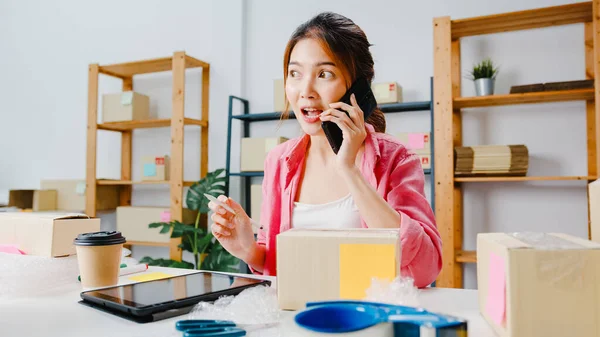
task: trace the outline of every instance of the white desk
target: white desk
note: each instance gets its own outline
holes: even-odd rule
[[[61,291],[32,298],[0,299],[0,335],[4,337],[37,336],[86,337],[105,336],[150,337],[183,336],[173,328],[177,320],[185,318],[186,315],[152,323],[140,324],[79,304],[81,288],[79,282]],[[419,296],[420,305],[429,310],[461,317],[468,320],[469,336],[486,337],[495,336],[492,330],[479,314],[476,290],[430,288],[423,290]],[[249,332],[248,336],[313,336],[293,323],[294,312],[284,312],[280,327],[259,331]],[[148,272],[161,271],[173,275],[185,274],[193,271],[155,267],[151,267]],[[383,332],[387,328],[379,326],[359,334],[347,334],[347,336],[369,335],[376,336],[375,331]],[[126,275],[120,278],[120,284],[132,283]],[[321,336],[334,336],[330,334],[317,334]],[[264,277],[273,281],[274,277]]]

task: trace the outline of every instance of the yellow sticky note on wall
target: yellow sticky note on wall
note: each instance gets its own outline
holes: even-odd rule
[[[385,279],[392,281],[399,272],[396,257],[396,246],[392,244],[340,244],[339,249],[339,253],[340,299],[350,299],[361,300],[366,297],[366,290],[371,286],[372,278]]]

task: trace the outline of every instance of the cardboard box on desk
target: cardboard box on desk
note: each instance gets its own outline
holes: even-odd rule
[[[86,182],[83,180],[68,180],[41,180],[41,189],[51,189],[57,191],[57,204],[56,209],[62,211],[74,211],[83,212],[85,208]],[[99,185],[96,189],[97,193],[96,202],[96,209],[100,211],[109,210],[114,210],[119,204],[119,186]]]
[[[57,190],[42,190],[9,190],[9,200],[8,207],[14,207],[35,212],[42,211],[53,211],[57,209]]]
[[[26,254],[45,257],[57,257],[77,254],[72,241],[81,233],[96,232],[100,230],[100,219],[96,218],[90,218],[84,215],[79,215],[59,213],[0,213],[0,244],[10,244],[15,245]]]
[[[150,207],[128,206],[121,206],[117,208],[116,214],[117,230],[121,232],[128,242],[133,241],[163,243],[170,243],[170,234],[160,234],[160,228],[149,228],[148,225],[157,222],[168,222],[171,220],[170,209],[167,207]],[[182,223],[187,224],[191,224],[195,223],[197,212],[184,207],[183,212],[183,219]]]
[[[145,120],[150,119],[149,112],[150,100],[148,96],[136,92],[126,91],[125,92],[112,94],[107,94],[103,95],[102,106],[102,123],[141,120]]]
[[[400,274],[400,258],[401,253],[399,229],[364,229],[355,229],[323,230],[292,229],[277,235],[277,289],[280,308],[286,310],[297,310],[305,307],[306,302],[342,299],[364,299],[374,277],[391,281]]]
[[[600,253],[600,244],[564,234],[523,234],[488,233],[477,235],[477,273],[479,306],[482,314],[499,337],[515,337],[570,336],[587,337],[598,336],[600,329]]]
[[[264,163],[268,152],[278,145],[288,140],[287,138],[281,137],[257,138],[251,137],[247,137],[241,139],[241,172],[255,172],[264,170]]]

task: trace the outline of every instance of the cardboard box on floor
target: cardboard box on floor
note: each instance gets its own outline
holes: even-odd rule
[[[166,243],[170,243],[170,234],[160,234],[160,228],[148,228],[148,225],[155,222],[168,222],[171,220],[169,207],[152,207],[130,206],[121,206],[117,208],[116,214],[117,230],[120,231],[127,241]],[[183,212],[183,224],[189,224],[195,223],[197,212],[184,207]]]
[[[52,189],[57,191],[57,204],[56,209],[62,211],[70,211],[83,212],[85,208],[86,184],[85,180],[41,180],[41,189]],[[99,211],[114,210],[119,204],[119,186],[97,185],[96,209]]]
[[[8,207],[14,207],[35,212],[42,211],[52,211],[57,209],[57,190],[9,190],[9,200]]]
[[[43,213],[18,212],[14,213],[0,213],[0,244],[8,244],[15,245],[26,254],[45,257],[57,257],[77,254],[72,241],[81,233],[95,232],[100,230],[100,219],[96,218],[90,218],[84,215],[79,215],[59,213]]]
[[[565,234],[517,233],[484,233],[477,236],[477,273],[479,306],[482,314],[499,337],[514,337],[525,336],[532,337],[561,336],[596,337],[600,335],[600,257],[600,244]]]
[[[278,145],[288,140],[287,138],[281,137],[255,138],[253,137],[247,137],[241,139],[241,162],[240,164],[242,172],[255,172],[264,170],[264,163],[268,152]]]
[[[304,308],[307,302],[342,299],[360,300],[366,298],[366,291],[371,285],[373,277],[391,281],[400,274],[401,249],[398,229],[361,229],[322,230],[292,229],[277,235],[277,286],[279,305],[282,310],[295,310]]]

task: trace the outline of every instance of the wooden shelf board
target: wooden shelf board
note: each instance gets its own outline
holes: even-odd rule
[[[154,128],[167,127],[171,126],[171,119],[153,119],[151,120],[140,120],[121,122],[113,122],[98,124],[97,128],[101,130],[118,131],[127,131],[135,129],[148,128]],[[184,118],[184,125],[195,125],[203,127],[208,127],[208,122],[203,120],[199,120],[190,118]]]
[[[135,75],[167,71],[172,71],[172,57],[165,57],[163,58],[158,58],[139,61],[99,66],[99,72],[111,76],[122,78],[129,78]],[[186,68],[194,68],[198,67],[207,68],[209,67],[208,63],[194,58],[190,56],[186,55],[186,60],[185,64]]]
[[[455,177],[454,180],[456,182],[509,182],[532,181],[569,181],[574,180],[589,181],[597,179],[593,176],[515,176],[499,176],[497,177]]]
[[[462,37],[530,29],[578,23],[591,22],[593,17],[592,2],[585,2],[520,11],[455,20],[451,21],[451,33],[452,39],[457,39]]]
[[[201,67],[205,69],[207,69],[209,68],[209,64],[205,62],[192,57],[188,55],[185,56],[186,62],[186,68],[192,68]]]
[[[97,184],[100,185],[124,185],[122,186],[131,185],[158,185],[163,184],[167,185],[170,184],[170,181],[141,181],[121,180],[97,180]],[[182,186],[190,186],[196,182],[190,181],[184,181]]]
[[[126,241],[125,245],[149,246],[158,247],[169,247],[170,245],[170,243],[153,242],[133,241]]]
[[[499,95],[481,96],[473,97],[458,97],[453,99],[453,108],[457,109],[496,106],[522,104],[540,103],[566,101],[586,100],[590,100],[594,99],[594,89],[578,89],[576,90],[548,91],[544,92],[526,93]]]
[[[476,251],[458,251],[456,254],[456,260],[457,262],[466,263],[476,263],[477,261],[476,255]]]

